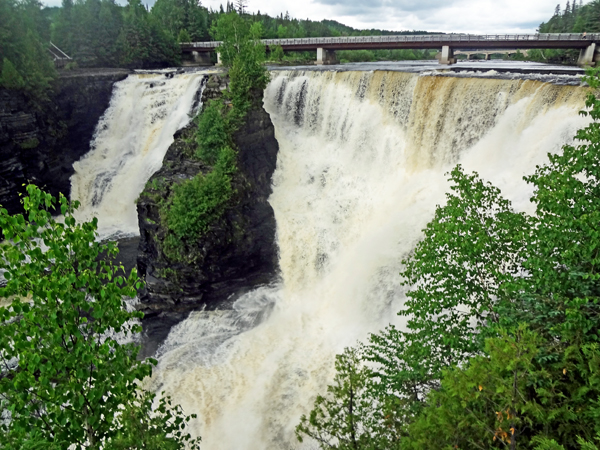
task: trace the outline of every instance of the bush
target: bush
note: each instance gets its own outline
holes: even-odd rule
[[[55,210],[56,199],[30,184],[23,202],[25,213],[12,216],[0,208],[0,226],[4,240],[0,242],[0,270],[7,282],[0,289],[0,298],[5,306],[0,306],[0,359],[3,365],[0,380],[0,405],[7,420],[0,421],[0,450],[30,449],[103,448],[154,448],[183,449],[188,444],[197,449],[197,440],[191,440],[183,429],[190,418],[183,415],[179,407],[170,407],[168,398],[163,399],[156,410],[151,409],[154,394],[145,393],[138,388],[140,381],[151,374],[155,360],[138,361],[139,346],[119,343],[117,336],[142,331],[138,321],[143,313],[126,311],[124,299],[135,295],[141,284],[135,270],[125,277],[123,267],[115,267],[112,262],[118,250],[115,243],[101,244],[97,241],[97,220],[78,224],[72,214],[79,203],[69,203],[62,194]],[[54,219],[51,213],[64,215],[61,222]],[[119,447],[118,442],[128,442],[127,447]]]
[[[163,212],[168,228],[177,238],[189,241],[194,241],[208,231],[211,225],[216,223],[222,216],[234,192],[231,182],[236,169],[235,163],[236,153],[229,147],[223,147],[220,151],[214,169],[206,175],[200,174],[174,187],[173,194]]]
[[[221,149],[230,145],[230,139],[224,115],[224,107],[221,101],[215,100],[211,100],[198,119],[198,126],[196,134],[196,141],[198,146],[196,151],[195,156],[208,164],[212,165],[215,163]]]

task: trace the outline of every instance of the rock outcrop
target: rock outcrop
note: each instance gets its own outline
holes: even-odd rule
[[[202,237],[193,251],[194,257],[183,262],[169,259],[162,250],[166,231],[161,223],[160,206],[168,197],[173,184],[210,170],[202,162],[193,158],[195,144],[193,140],[194,124],[178,132],[164,159],[162,169],[152,176],[138,203],[140,242],[138,257],[139,274],[146,280],[146,290],[142,296],[142,309],[148,318],[159,315],[173,318],[198,307],[227,307],[225,300],[234,294],[243,292],[261,284],[266,284],[275,278],[277,259],[275,240],[275,221],[272,209],[267,200],[271,192],[271,177],[276,165],[278,145],[274,135],[274,128],[269,116],[257,98],[259,104],[250,110],[242,127],[235,133],[234,140],[238,154],[237,161],[239,171],[233,182],[236,193],[234,205],[226,211],[223,219]],[[220,91],[225,88],[226,79],[214,75],[209,79],[203,94],[203,102],[220,96]]]
[[[32,182],[56,195],[61,192],[68,196],[70,192],[70,178],[73,172],[73,163],[82,157],[89,149],[95,126],[109,104],[114,83],[127,77],[130,71],[118,69],[66,71],[57,78],[51,97],[45,100],[33,101],[23,92],[0,89],[0,183],[0,204],[11,213],[22,211],[18,195],[24,191],[23,184]]]

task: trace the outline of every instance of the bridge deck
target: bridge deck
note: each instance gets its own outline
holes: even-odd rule
[[[467,34],[367,36],[312,38],[274,39],[265,39],[261,41],[268,47],[280,46],[287,51],[297,51],[314,50],[319,47],[330,50],[371,49],[438,49],[444,46],[449,46],[456,50],[507,49],[511,48],[520,49],[546,48],[565,49],[579,49],[588,47],[592,43],[600,43],[600,34],[561,33],[563,34],[517,34],[477,35]],[[181,44],[182,51],[186,52],[195,51],[199,52],[214,51],[220,44],[219,40],[209,42],[190,42]]]

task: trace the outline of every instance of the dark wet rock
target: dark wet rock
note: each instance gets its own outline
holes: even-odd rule
[[[59,75],[49,99],[33,101],[23,92],[0,89],[0,176],[0,204],[11,213],[21,212],[21,207],[19,194],[24,192],[23,185],[32,182],[56,195],[60,192],[70,195],[70,178],[73,172],[73,163],[89,151],[91,141],[96,124],[108,106],[111,96],[113,84],[127,77],[130,71],[115,69],[105,70],[97,69],[92,71],[69,71]]]
[[[274,128],[269,116],[262,106],[261,98],[257,98],[256,105],[249,113],[244,124],[237,132],[234,138],[237,147],[239,172],[234,179],[234,187],[237,192],[235,205],[226,212],[224,218],[204,235],[192,250],[193,256],[182,262],[169,259],[163,251],[163,242],[167,232],[161,224],[160,205],[168,196],[173,184],[210,170],[203,163],[192,158],[194,150],[193,136],[195,124],[176,132],[175,139],[164,158],[162,169],[152,176],[138,203],[140,238],[138,270],[146,282],[141,308],[146,314],[147,327],[161,327],[156,324],[152,325],[153,316],[160,323],[162,317],[169,322],[191,310],[202,308],[227,308],[232,298],[257,286],[272,282],[276,275],[277,257],[275,241],[275,221],[273,211],[267,200],[271,192],[271,177],[275,168],[278,149],[274,134]],[[219,76],[210,76],[203,93],[203,104],[210,99],[220,98],[228,80]]]

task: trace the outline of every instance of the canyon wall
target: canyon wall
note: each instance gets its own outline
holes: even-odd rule
[[[129,70],[111,70],[77,71],[66,72],[57,78],[54,84],[54,90],[48,94],[49,98],[34,101],[23,92],[0,89],[0,183],[0,204],[12,214],[21,210],[19,193],[24,193],[23,183],[34,183],[55,195],[61,192],[68,196],[70,192],[70,178],[73,173],[73,163],[90,150],[90,142],[99,119],[109,104],[114,83],[127,77]]]

